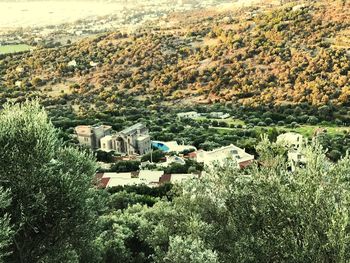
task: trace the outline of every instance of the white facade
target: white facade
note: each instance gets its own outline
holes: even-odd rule
[[[106,136],[100,139],[101,149],[101,150],[106,152],[113,151],[113,136],[109,135],[107,136]]]
[[[226,119],[230,117],[230,114],[225,113],[221,112],[211,112],[210,114],[209,112],[209,116],[212,118],[225,119]]]
[[[107,172],[103,174],[102,178],[108,179],[108,183],[106,184],[106,188],[111,187],[119,186],[136,185],[144,184],[150,187],[158,186],[161,176],[165,173],[162,171],[155,171],[143,170],[139,172],[138,176],[137,176],[133,173],[130,172],[126,173],[117,173]]]
[[[194,111],[189,111],[191,112],[186,112],[178,113],[177,116],[179,119],[195,119],[201,116],[200,114]]]
[[[287,152],[288,159],[290,163],[292,171],[293,171],[301,164],[305,164],[306,160],[305,156],[302,152],[303,148],[306,143],[306,142],[302,135],[297,133],[289,132],[290,133],[285,133],[278,136],[277,139],[277,143],[279,143],[283,145],[288,148],[288,154]]]
[[[301,148],[303,146],[304,142],[303,136],[301,134],[290,132],[279,135],[277,138],[277,143],[280,143],[288,147],[290,147],[296,150]]]
[[[239,166],[244,163],[248,163],[254,160],[254,156],[247,153],[242,149],[238,147],[233,145],[229,145],[229,146],[222,147],[211,151],[207,151],[201,150],[197,152],[197,162],[203,163],[204,165],[211,166],[215,164],[216,163],[220,165],[222,165],[226,163],[224,162],[231,160],[236,161],[238,166]]]
[[[114,151],[118,153],[123,154],[131,155],[138,154],[143,155],[151,151],[151,142],[147,127],[143,124],[139,123],[127,128],[120,132],[111,135],[99,137],[99,143],[101,150],[108,152],[110,151]]]
[[[76,131],[78,141],[81,145],[85,145],[89,147],[94,149],[99,148],[101,147],[100,140],[104,137],[110,134],[112,128],[113,127],[104,125],[96,126],[80,125],[75,128],[75,133]]]

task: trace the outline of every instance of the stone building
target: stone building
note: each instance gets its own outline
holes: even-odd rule
[[[131,155],[138,154],[142,155],[147,153],[151,151],[151,142],[148,129],[143,123],[138,123],[121,131],[115,134],[107,136],[101,138],[101,150],[106,151],[114,151],[118,153],[123,154]]]
[[[90,126],[84,125],[80,125],[75,128],[75,133],[76,131],[78,141],[81,145],[85,145],[93,149],[96,149],[101,147],[100,142],[101,138],[102,138],[112,133],[112,127],[110,126],[103,125],[97,126],[99,125]]]

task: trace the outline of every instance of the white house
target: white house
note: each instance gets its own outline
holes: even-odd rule
[[[279,143],[283,145],[288,148],[288,154],[287,152],[288,160],[289,160],[292,171],[293,171],[297,168],[296,167],[302,164],[306,164],[306,160],[305,156],[302,152],[303,148],[306,143],[306,141],[301,134],[290,132],[279,135],[277,138],[277,143]]]
[[[138,123],[121,131],[117,133],[112,133],[112,127],[104,125],[98,126],[77,126],[75,129],[80,145],[81,144],[89,146],[94,149],[99,148],[104,151],[108,152],[113,151],[123,154],[131,155],[138,154],[142,155],[147,153],[151,151],[151,141],[148,129],[143,123]]]
[[[209,112],[209,117],[214,118],[222,119],[226,119],[230,117],[230,114],[225,113],[221,112],[211,112],[210,114]]]
[[[198,178],[198,175],[194,174],[171,174],[170,181],[170,182],[174,184],[183,182],[183,181],[191,179]]]
[[[111,126],[101,125],[87,126],[89,125],[80,125],[75,128],[75,131],[77,135],[78,140],[81,145],[85,145],[90,147],[93,149],[99,148],[101,147],[100,140],[104,137],[110,135],[112,128]]]
[[[303,136],[301,134],[290,132],[279,135],[277,138],[277,143],[280,143],[288,147],[292,148],[296,150],[301,148],[303,146],[304,142]]]
[[[194,111],[189,111],[191,112],[186,112],[178,113],[177,116],[178,119],[195,119],[201,116],[200,113],[198,113]]]
[[[243,168],[250,164],[254,160],[254,156],[245,152],[246,151],[236,146],[231,144],[231,145],[212,150],[213,151],[207,151],[201,150],[197,152],[197,162],[203,163],[204,165],[211,166],[217,163],[220,165],[222,165],[227,161],[233,160],[236,161],[239,168]]]

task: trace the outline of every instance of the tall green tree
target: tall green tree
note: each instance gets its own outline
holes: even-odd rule
[[[203,229],[200,236],[204,242],[217,252],[221,262],[346,262],[350,260],[349,247],[350,243],[349,222],[349,206],[350,196],[349,185],[350,161],[349,156],[336,164],[329,162],[326,157],[323,150],[318,146],[311,146],[304,151],[308,162],[306,168],[298,168],[293,173],[288,170],[289,163],[284,157],[284,153],[276,150],[280,147],[275,144],[268,144],[264,138],[263,144],[259,149],[264,161],[262,166],[252,166],[247,170],[239,170],[231,164],[213,169],[203,181],[185,185],[183,194],[174,202],[183,209],[187,208],[187,213],[195,213],[200,220],[209,226]],[[189,233],[193,232],[188,228]]]
[[[211,263],[219,263],[218,258],[216,253],[211,250],[205,248],[205,244],[199,239],[194,239],[190,237],[185,237],[175,236],[170,239],[169,245],[169,249],[164,259],[160,262],[173,263],[183,263],[187,262],[196,263],[204,263],[202,262]]]
[[[10,219],[8,214],[6,213],[1,212],[0,221],[0,263],[6,262],[4,260],[4,258],[10,253],[9,248],[10,245],[13,232],[10,225]],[[0,211],[4,211],[10,204],[11,200],[9,193],[9,191],[6,191],[2,188],[0,188]]]
[[[0,180],[5,188],[9,190],[13,201],[4,211],[10,215],[14,233],[11,246],[11,254],[5,258],[7,262],[95,262],[95,250],[91,248],[94,237],[95,203],[93,198],[92,181],[96,167],[92,156],[72,148],[60,147],[61,143],[57,138],[57,132],[49,120],[45,111],[40,107],[38,102],[26,102],[21,105],[6,105],[0,114]]]

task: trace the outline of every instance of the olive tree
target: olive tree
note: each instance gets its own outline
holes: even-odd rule
[[[297,168],[294,172],[290,172],[288,162],[284,156],[284,152],[279,150],[280,146],[268,143],[265,138],[260,150],[265,162],[251,166],[245,170],[239,170],[233,163],[228,163],[224,166],[211,169],[205,178],[198,182],[192,182],[185,184],[181,196],[175,199],[175,206],[178,211],[184,211],[191,216],[196,215],[197,221],[207,225],[200,232],[196,231],[197,237],[202,239],[206,246],[216,252],[221,262],[346,262],[350,260],[349,246],[350,238],[349,232],[350,198],[349,184],[350,180],[350,158],[346,157],[336,164],[329,162],[319,145],[313,145],[306,148],[304,154],[307,160],[307,165],[303,168]],[[193,231],[190,226],[186,231],[193,236]],[[274,154],[267,153],[271,150]]]
[[[93,200],[94,192],[91,187],[96,167],[93,158],[88,154],[82,153],[75,149],[62,147],[58,139],[56,130],[48,119],[46,112],[40,107],[37,101],[32,102],[28,101],[22,104],[12,105],[5,105],[0,114],[0,180],[3,186],[11,194],[12,202],[5,211],[10,216],[10,220],[14,233],[10,248],[12,253],[6,257],[6,262],[94,262],[94,249],[90,249],[94,235],[95,204]]]
[[[8,254],[9,256],[9,245],[11,244],[11,240],[13,232],[10,225],[10,219],[8,214],[6,213],[2,213],[0,217],[0,263],[5,262],[4,259]],[[2,188],[0,188],[0,211],[4,211],[10,204],[11,200],[9,193],[9,191],[6,191]]]
[[[316,143],[305,148],[302,152],[306,159],[306,167],[297,167],[292,173],[286,154],[286,149],[278,143],[270,143],[265,135],[257,148],[260,160],[244,170],[238,169],[234,162],[229,161],[224,165],[213,165],[200,180],[190,180],[173,187],[173,201],[161,200],[151,207],[136,205],[105,215],[100,219],[102,231],[97,241],[104,253],[104,262],[118,261],[129,262],[193,262],[342,262],[348,262],[350,258],[349,216],[350,212],[350,157],[346,156],[336,164],[328,160],[323,149]]]

